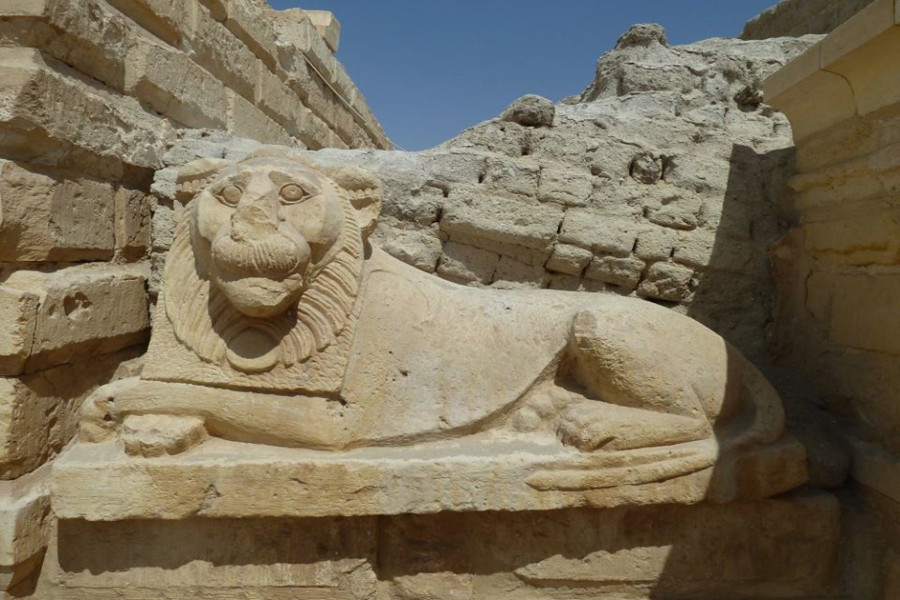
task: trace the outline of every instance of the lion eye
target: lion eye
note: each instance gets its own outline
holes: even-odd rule
[[[236,206],[244,192],[237,186],[232,184],[225,187],[216,195],[219,200],[225,204],[231,206]]]
[[[309,195],[304,188],[297,184],[290,183],[283,186],[280,191],[280,195],[284,203],[295,203],[304,199]]]

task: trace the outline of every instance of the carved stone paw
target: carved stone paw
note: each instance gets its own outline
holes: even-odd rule
[[[687,417],[609,404],[599,401],[588,400],[574,404],[562,411],[560,423],[556,433],[562,442],[583,451],[593,451],[601,448],[611,450],[625,450],[669,445],[710,438],[713,434],[708,422]]]
[[[129,415],[124,420],[121,432],[121,437],[127,454],[134,456],[155,457],[182,453],[198,445],[207,439],[208,435],[202,419],[194,417],[163,415]]]
[[[601,418],[594,418],[594,411],[586,411],[582,408],[586,405],[582,403],[566,409],[563,413],[557,432],[557,436],[563,444],[574,447],[582,451],[594,451],[612,442],[615,438],[615,426]]]

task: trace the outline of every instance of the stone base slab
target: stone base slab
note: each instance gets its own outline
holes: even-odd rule
[[[840,542],[840,506],[833,496],[817,493],[725,505],[626,507],[602,510],[582,508],[523,513],[495,512],[363,517],[136,520],[117,522],[59,521],[57,536],[49,548],[37,597],[50,600],[125,600],[178,599],[313,600],[645,600],[649,598],[692,600],[752,599],[757,600],[837,600],[836,571]]]
[[[582,453],[564,446],[554,438],[517,436],[471,436],[462,440],[422,444],[412,447],[367,448],[343,452],[303,450],[240,443],[214,438],[183,454],[150,458],[128,456],[119,442],[78,443],[53,463],[53,510],[59,518],[98,521],[152,519],[350,516],[433,513],[445,511],[533,511],[585,506],[603,508],[623,505],[694,504],[705,500],[714,478],[739,473],[735,485],[752,489],[753,495],[741,488],[740,498],[767,497],[787,491],[804,482],[807,474],[789,466],[803,463],[803,448],[791,439],[763,450],[759,456],[743,456],[737,467],[716,465],[717,446],[713,440],[659,448],[619,452]]]

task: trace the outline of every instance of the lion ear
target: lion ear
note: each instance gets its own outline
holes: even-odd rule
[[[208,158],[191,161],[180,168],[176,181],[176,198],[182,202],[187,202],[208,185],[217,174],[226,167],[232,165],[229,160]]]
[[[334,180],[345,192],[356,213],[356,218],[364,237],[368,237],[375,228],[382,206],[382,186],[380,181],[374,173],[364,168],[353,166],[343,166],[334,168],[326,169],[326,174]]]

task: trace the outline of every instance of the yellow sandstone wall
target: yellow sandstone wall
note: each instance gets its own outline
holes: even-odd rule
[[[900,4],[893,0],[878,0],[765,82],[767,99],[791,119],[797,148],[797,173],[790,182],[797,225],[771,252],[778,291],[776,347],[785,362],[805,374],[831,407],[853,425],[851,443],[854,448],[852,476],[883,517],[886,545],[896,547],[886,555],[884,600],[900,597],[897,554],[900,529],[900,61]]]

